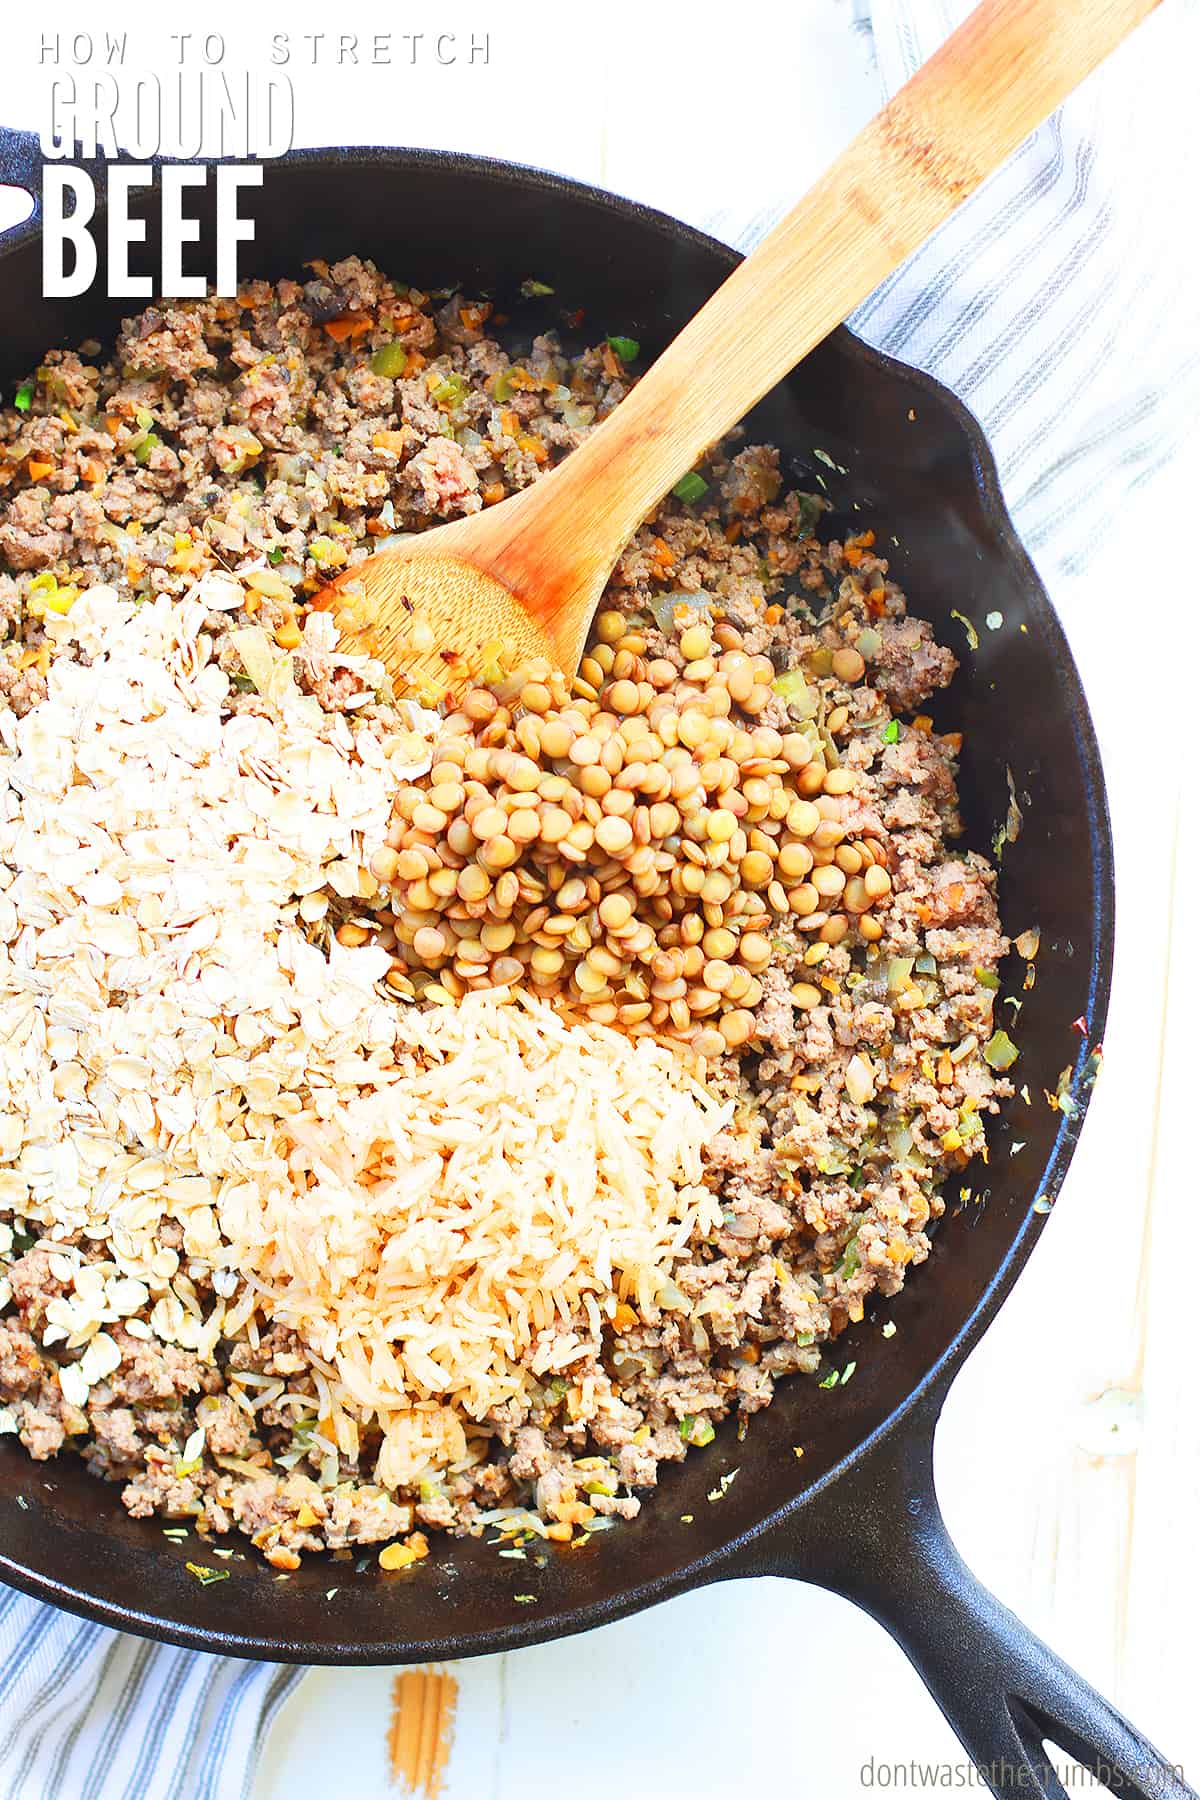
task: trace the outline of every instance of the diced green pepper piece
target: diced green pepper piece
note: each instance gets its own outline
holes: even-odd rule
[[[680,1423],[680,1435],[684,1441],[693,1445],[703,1447],[712,1441],[715,1435],[715,1430],[710,1421],[703,1417],[698,1418],[692,1415],[685,1415]]]
[[[449,407],[457,405],[467,394],[467,386],[462,377],[456,373],[451,373],[437,382],[430,391],[430,396],[436,404]]]
[[[689,471],[672,489],[673,495],[685,504],[696,504],[708,490],[708,484],[696,471]]]
[[[640,343],[629,336],[619,335],[608,335],[607,342],[622,362],[630,362],[638,357],[640,350]]]
[[[1011,1067],[1019,1057],[1018,1049],[1003,1029],[997,1029],[982,1050],[984,1059],[992,1069],[1001,1072]]]
[[[408,349],[396,339],[378,348],[372,357],[370,366],[373,372],[381,376],[392,378],[398,378],[404,374],[408,360]]]

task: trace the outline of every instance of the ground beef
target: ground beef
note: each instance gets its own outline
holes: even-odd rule
[[[38,1329],[45,1323],[47,1304],[55,1298],[63,1296],[68,1289],[52,1272],[52,1253],[45,1248],[37,1247],[13,1261],[7,1271],[12,1298],[24,1324],[31,1329]]]
[[[64,1444],[66,1435],[61,1418],[30,1403],[22,1403],[17,1410],[19,1440],[34,1460],[45,1460],[57,1454]]]
[[[41,1386],[44,1364],[37,1342],[23,1326],[11,1320],[0,1320],[0,1391],[8,1401],[22,1399]]]
[[[477,510],[482,503],[478,495],[479,478],[462,449],[450,440],[441,439],[427,445],[415,455],[405,468],[405,481],[413,488],[422,511],[444,518]]]
[[[822,944],[813,918],[786,916],[774,927],[752,1051],[710,1071],[712,1086],[737,1102],[736,1122],[711,1145],[704,1177],[721,1197],[721,1224],[675,1271],[681,1307],[646,1306],[564,1379],[529,1379],[528,1394],[488,1419],[478,1461],[400,1495],[372,1484],[377,1435],[348,1457],[317,1430],[318,1386],[303,1340],[286,1328],[219,1346],[209,1360],[160,1339],[143,1317],[108,1326],[122,1361],[77,1410],[63,1399],[62,1378],[81,1349],[48,1326],[47,1306],[68,1291],[46,1243],[1,1256],[0,1419],[36,1459],[75,1444],[96,1473],[119,1481],[130,1513],[182,1520],[201,1534],[241,1530],[285,1572],[304,1551],[381,1543],[420,1527],[473,1531],[493,1508],[532,1507],[562,1532],[633,1514],[664,1461],[679,1461],[731,1410],[747,1416],[768,1403],[780,1376],[817,1369],[822,1347],[927,1257],[941,1177],[965,1165],[971,1124],[1010,1091],[976,1051],[952,1061],[949,1051],[993,1030],[993,973],[1006,951],[987,861],[957,848],[956,740],[920,716],[957,666],[891,580],[869,529],[843,541],[819,538],[824,498],[785,489],[777,450],[733,441],[705,458],[706,493],[691,505],[669,497],[622,552],[605,597],[646,640],[646,655],[684,664],[662,608],[735,625],[749,654],[768,656],[780,677],[756,723],[791,731],[817,713],[839,763],[855,775],[847,829],[873,843],[893,882],[880,940]],[[312,264],[305,281],[247,282],[236,298],[152,305],[123,324],[113,357],[52,350],[29,379],[28,408],[0,411],[0,700],[21,714],[46,697],[48,593],[61,611],[79,588],[106,581],[133,595],[182,594],[208,569],[272,570],[275,583],[250,613],[210,615],[220,663],[237,683],[241,659],[223,634],[252,622],[278,633],[333,575],[390,536],[493,505],[551,467],[623,398],[631,379],[610,341],[573,355],[549,332],[513,358],[487,330],[491,303],[397,287],[367,261]],[[296,679],[329,711],[362,707],[360,677],[296,655]],[[854,1076],[888,1046],[892,1085],[864,1101]],[[571,1384],[586,1382],[600,1403],[590,1436],[571,1408]],[[838,680],[833,657],[860,645],[862,674]],[[159,1245],[182,1254],[184,1227],[168,1219]],[[914,1153],[896,1163],[887,1134],[909,1132]],[[915,971],[903,1004],[890,978],[895,964]],[[241,682],[230,712],[263,706]]]
[[[122,1352],[123,1361],[110,1382],[112,1396],[119,1403],[144,1404],[213,1390],[219,1383],[218,1372],[191,1353],[157,1340],[131,1336],[120,1324],[110,1331]]]
[[[880,629],[883,645],[873,660],[872,682],[897,711],[914,711],[937,689],[949,681],[958,664],[951,652],[934,642],[930,625],[921,619],[885,620]]]

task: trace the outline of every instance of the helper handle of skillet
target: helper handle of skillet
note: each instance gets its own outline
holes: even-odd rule
[[[838,1592],[870,1613],[902,1647],[954,1729],[983,1781],[1006,1800],[1018,1792],[1035,1800],[1070,1800],[1051,1763],[1054,1746],[1091,1771],[1102,1787],[1129,1800],[1198,1800],[1175,1767],[1112,1706],[1032,1633],[975,1578],[952,1543],[941,1515],[933,1483],[933,1436],[945,1389],[941,1382],[898,1426],[889,1430],[855,1467],[757,1540],[734,1551],[727,1573],[794,1576]],[[888,1761],[888,1745],[865,1740],[861,1760]]]
[[[690,321],[607,420],[555,470],[488,517],[488,568],[541,622],[566,653],[589,620],[573,618],[594,602],[617,556],[664,493],[957,208],[1154,7],[1158,0],[983,0],[969,18],[857,136],[830,168]]]
[[[35,204],[35,214],[40,211],[41,201],[43,155],[37,135],[31,132],[0,126],[0,185],[11,186],[23,189],[31,195]]]

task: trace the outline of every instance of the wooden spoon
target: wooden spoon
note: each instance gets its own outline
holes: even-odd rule
[[[591,621],[616,558],[665,492],[783,376],[912,252],[1156,5],[1158,0],[986,0],[865,128],[813,188],[723,284],[609,417],[558,467],[500,505],[414,536],[354,566],[333,586],[363,591],[329,599],[375,622],[345,636],[379,656],[403,685],[461,687],[478,664],[480,647],[499,638],[511,645],[510,668],[541,656],[573,674]]]

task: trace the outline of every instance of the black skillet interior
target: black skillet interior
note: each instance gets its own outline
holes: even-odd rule
[[[755,413],[749,436],[782,445],[796,481],[829,494],[835,531],[872,526],[913,606],[963,660],[954,688],[934,705],[938,727],[965,731],[962,779],[969,843],[985,848],[1008,810],[1010,768],[1025,822],[1002,862],[1002,914],[1012,932],[1037,923],[1043,932],[1035,988],[1022,992],[1023,964],[1011,958],[1005,988],[1019,997],[1017,1079],[1029,1086],[993,1130],[991,1162],[966,1172],[974,1197],[960,1204],[956,1183],[931,1262],[888,1309],[899,1330],[884,1341],[876,1313],[837,1342],[834,1366],[858,1363],[852,1382],[827,1392],[808,1379],[786,1383],[740,1444],[728,1426],[709,1450],[670,1470],[636,1522],[544,1562],[504,1560],[478,1541],[438,1543],[428,1562],[400,1579],[321,1559],[282,1581],[253,1555],[218,1564],[231,1579],[201,1587],[185,1564],[215,1561],[194,1539],[180,1546],[163,1537],[160,1523],[131,1521],[116,1496],[70,1459],[34,1466],[11,1444],[0,1444],[0,1574],[20,1587],[114,1624],[210,1649],[311,1661],[372,1663],[480,1653],[592,1625],[753,1560],[746,1541],[786,1508],[802,1533],[812,1495],[837,1475],[837,1505],[849,1515],[860,1501],[851,1466],[861,1445],[890,1425],[936,1365],[958,1360],[1015,1274],[1042,1222],[1031,1210],[1039,1192],[1056,1192],[1079,1124],[1046,1104],[1066,1068],[1082,1094],[1088,1045],[1101,1033],[1111,954],[1111,859],[1103,790],[1088,713],[1062,631],[1002,509],[991,458],[975,423],[937,384],[876,355],[839,330]],[[243,206],[257,218],[257,241],[241,258],[246,274],[297,275],[306,259],[358,253],[427,288],[454,283],[507,296],[529,275],[554,284],[553,297],[513,309],[518,334],[558,323],[561,312],[585,308],[584,337],[618,331],[638,338],[646,358],[662,347],[732,267],[733,253],[658,214],[528,171],[424,152],[308,152],[267,167],[265,191]],[[43,301],[36,224],[0,246],[0,375],[6,397],[47,346],[111,337],[119,316],[143,302]],[[36,158],[27,140],[8,140],[8,180]],[[210,210],[197,269],[212,267]],[[957,611],[973,622],[979,647],[971,649]],[[714,1501],[720,1476],[737,1467],[737,1479]]]

